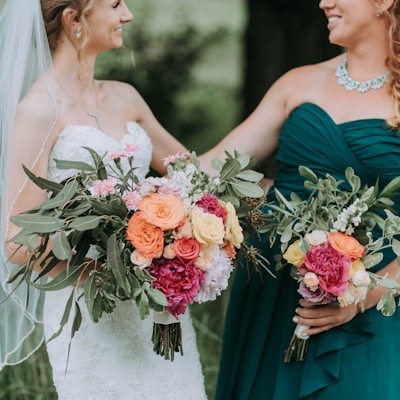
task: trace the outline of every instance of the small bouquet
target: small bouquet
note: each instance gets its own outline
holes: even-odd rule
[[[135,300],[142,319],[148,317],[150,310],[154,311],[154,329],[152,338],[155,352],[173,361],[175,352],[182,352],[181,334],[179,318],[190,303],[214,300],[227,286],[236,252],[244,241],[243,232],[236,211],[250,209],[249,202],[244,201],[244,196],[262,197],[264,193],[257,184],[263,175],[247,169],[255,160],[248,155],[227,155],[225,162],[215,161],[215,166],[220,173],[219,178],[213,178],[201,171],[195,153],[178,154],[165,160],[170,178],[150,177],[138,182],[133,162],[136,149],[130,144],[122,152],[100,155],[88,147],[94,165],[74,161],[56,160],[57,168],[78,172],[59,183],[36,176],[25,168],[28,177],[48,194],[47,200],[38,206],[12,218],[13,223],[23,229],[11,240],[31,251],[29,261],[15,268],[8,282],[27,283],[43,290],[59,290],[71,285],[75,286],[64,312],[56,337],[68,320],[73,306],[75,311],[72,335],[80,328],[81,314],[78,300],[82,295],[79,282],[83,282],[83,296],[91,318],[96,323],[103,314],[113,312],[117,301]],[[43,285],[38,280],[62,261],[66,262],[66,268],[53,279]],[[33,277],[33,267],[39,264],[42,268],[37,279]]]
[[[387,289],[377,306],[384,315],[393,315],[395,308],[394,296],[400,292],[400,285],[394,280],[374,274],[367,270],[379,263],[383,258],[382,249],[391,246],[396,255],[400,255],[400,241],[394,237],[400,233],[400,219],[389,210],[393,203],[391,199],[400,189],[400,178],[393,179],[379,194],[377,184],[372,187],[361,187],[360,178],[354,174],[353,168],[347,168],[345,174],[349,190],[342,190],[343,181],[338,181],[328,174],[325,179],[320,179],[307,167],[299,167],[300,175],[307,179],[304,183],[305,188],[311,191],[307,200],[303,200],[293,192],[288,200],[275,188],[276,201],[267,205],[268,212],[264,215],[264,232],[269,232],[271,245],[279,237],[281,253],[277,257],[277,269],[288,263],[291,267],[291,276],[299,282],[298,292],[305,300],[319,304],[335,303],[339,306],[357,304],[363,312],[363,303],[369,288],[373,289],[379,284]],[[298,361],[304,361],[306,357],[308,338],[303,332],[310,327],[298,324],[289,346],[286,351],[284,361],[289,363],[294,357]],[[379,228],[382,236],[373,239],[371,232],[375,228]],[[386,220],[381,216],[386,214]]]

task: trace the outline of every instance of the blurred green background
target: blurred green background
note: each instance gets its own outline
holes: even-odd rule
[[[124,32],[126,48],[109,51],[99,57],[96,74],[98,79],[114,79],[129,82],[137,88],[162,124],[190,149],[200,154],[216,143],[246,116],[251,112],[267,89],[278,76],[294,66],[317,61],[337,53],[338,49],[329,46],[326,39],[326,21],[314,0],[183,0],[126,0],[134,14],[134,20]],[[209,399],[214,399],[222,337],[223,323],[229,291],[225,291],[214,303],[191,306]],[[0,374],[0,400],[55,400],[57,397],[52,386],[51,373],[44,347],[22,365],[6,368]],[[268,175],[273,176],[275,166],[273,159],[267,161],[261,168]],[[134,54],[135,68],[132,63],[132,48]],[[5,1],[0,0],[0,8]]]

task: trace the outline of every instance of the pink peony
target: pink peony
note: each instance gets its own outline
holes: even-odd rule
[[[351,265],[351,257],[342,255],[337,251],[331,247],[327,246],[317,246],[309,249],[306,253],[303,265],[300,266],[300,273],[304,275],[307,272],[313,272],[318,276],[320,288],[324,291],[332,294],[336,296],[342,295],[347,289],[349,278],[349,272]]]
[[[227,212],[226,208],[221,206],[219,202],[217,197],[211,194],[204,194],[200,200],[196,202],[196,205],[200,208],[205,212],[208,213],[213,214],[222,219],[225,225],[226,222]]]
[[[183,263],[177,258],[169,260],[162,257],[154,260],[148,269],[149,273],[154,277],[153,287],[161,291],[166,297],[168,301],[167,311],[176,317],[186,311],[187,305],[193,303],[195,297],[199,291],[200,286],[204,279],[204,273],[192,263]]]

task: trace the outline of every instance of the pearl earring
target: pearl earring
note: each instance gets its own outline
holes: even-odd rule
[[[381,15],[381,10],[378,8],[376,11],[376,16],[378,19]]]
[[[75,34],[77,39],[80,39],[82,35],[81,29],[80,26],[77,28],[76,34]]]

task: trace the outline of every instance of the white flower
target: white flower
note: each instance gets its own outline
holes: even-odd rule
[[[359,270],[355,272],[352,278],[352,283],[357,287],[369,286],[369,285],[371,281],[369,274],[364,270]]]
[[[327,241],[327,237],[328,237],[326,232],[321,230],[315,230],[310,233],[307,233],[304,238],[311,246],[318,246],[326,243]]]
[[[200,287],[199,293],[195,296],[195,301],[201,303],[208,301],[213,301],[220,295],[222,291],[226,289],[228,285],[229,278],[233,269],[230,259],[224,250],[220,249],[218,254],[211,266],[207,270],[204,274],[204,279]]]
[[[152,259],[143,257],[140,253],[135,250],[131,253],[130,261],[131,259],[132,264],[141,268],[142,269],[146,268],[147,267],[151,265]]]
[[[303,280],[304,284],[312,291],[316,291],[317,290],[319,285],[319,281],[318,277],[315,273],[311,272],[308,272],[304,275]]]

